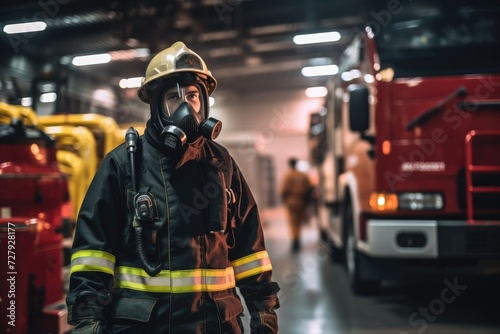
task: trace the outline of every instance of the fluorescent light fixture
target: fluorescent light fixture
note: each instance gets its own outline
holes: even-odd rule
[[[333,31],[331,32],[318,33],[298,35],[294,36],[293,41],[296,45],[313,44],[331,42],[339,41],[341,37],[340,33],[336,32],[337,31]]]
[[[46,29],[47,25],[45,22],[41,21],[37,21],[33,22],[21,23],[13,24],[9,24],[4,26],[3,31],[8,34],[30,33],[31,32],[42,31]]]
[[[113,51],[109,52],[112,61],[125,61],[132,60],[138,58],[144,58],[149,56],[151,51],[147,48],[137,48],[135,49],[123,50]]]
[[[132,78],[125,78],[120,80],[119,85],[122,89],[131,88],[137,88],[141,86],[143,77],[134,77]]]
[[[209,97],[209,105],[210,107],[214,105],[215,103],[215,99],[213,97]]]
[[[110,62],[112,57],[109,53],[105,53],[101,54],[98,54],[74,57],[72,61],[72,64],[76,66],[83,66],[99,64],[104,64]]]
[[[41,103],[50,103],[55,102],[57,98],[57,94],[55,92],[51,92],[49,93],[45,93],[40,95],[39,99]]]
[[[338,73],[339,69],[337,65],[324,65],[322,66],[314,66],[306,67],[302,68],[301,72],[303,76],[307,77],[320,76],[329,75],[333,75]]]
[[[373,75],[369,74],[365,74],[364,79],[365,82],[368,83],[374,83],[375,81],[375,79]]]
[[[27,107],[33,106],[32,105],[32,98],[30,97],[23,97],[21,100],[21,105]]]
[[[345,81],[350,81],[354,79],[358,78],[361,76],[361,72],[359,70],[355,69],[349,71],[341,73],[341,79]]]
[[[313,87],[307,88],[305,92],[307,97],[312,98],[316,98],[323,97],[327,95],[327,88],[323,86],[316,86],[318,87]]]

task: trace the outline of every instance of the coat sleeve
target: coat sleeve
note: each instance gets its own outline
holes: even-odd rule
[[[102,161],[87,191],[78,216],[72,250],[69,289],[66,300],[68,307],[68,323],[79,326],[83,324],[92,323],[95,328],[106,326],[108,306],[111,302],[115,293],[113,284],[115,257],[126,223],[126,196],[122,181],[125,177],[122,167],[110,152]],[[100,332],[96,329],[93,333]]]
[[[251,324],[252,330],[259,330],[259,333],[277,333],[277,316],[273,311],[279,307],[279,302],[277,294],[279,290],[278,284],[272,281],[272,265],[265,244],[263,231],[257,206],[250,189],[237,165],[233,161],[233,174],[231,188],[237,194],[234,236],[234,246],[229,253],[230,259],[235,272],[236,283],[252,316]]]

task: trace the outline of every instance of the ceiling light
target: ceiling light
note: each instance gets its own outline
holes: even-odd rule
[[[105,53],[101,54],[98,54],[74,57],[72,61],[72,64],[76,66],[82,66],[100,64],[104,64],[110,62],[112,57],[109,53]]]
[[[57,94],[53,92],[49,92],[51,93],[47,93],[41,94],[39,98],[40,102],[45,103],[51,103],[56,101],[57,99]]]
[[[8,34],[29,33],[31,32],[42,31],[46,29],[47,25],[45,22],[41,21],[34,21],[36,22],[32,22],[13,24],[9,24],[4,26],[3,31]]]
[[[337,65],[326,65],[322,66],[314,66],[306,67],[302,68],[301,72],[303,76],[308,77],[316,76],[333,75],[338,73],[339,69]]]
[[[365,74],[364,79],[365,82],[368,83],[374,83],[375,81],[375,79],[373,75],[369,74]]]
[[[30,107],[32,104],[32,98],[30,97],[23,97],[21,100],[21,105],[26,107]]]
[[[122,89],[131,88],[137,88],[141,86],[143,77],[134,77],[132,78],[126,78],[120,80],[119,85]]]
[[[313,87],[307,88],[305,92],[307,97],[312,98],[316,98],[323,97],[327,95],[327,88],[323,86],[316,86],[318,87]]]
[[[361,73],[359,70],[355,69],[341,73],[341,79],[344,81],[350,81],[358,78],[361,77]]]
[[[298,35],[294,36],[293,41],[296,45],[313,44],[330,42],[334,42],[340,40],[341,36],[339,32],[333,31],[334,32],[329,32],[309,34]]]
[[[122,50],[112,51],[108,52],[111,56],[111,60],[114,61],[127,61],[132,60],[138,58],[144,58],[149,56],[151,51],[147,48],[138,48],[134,49]]]

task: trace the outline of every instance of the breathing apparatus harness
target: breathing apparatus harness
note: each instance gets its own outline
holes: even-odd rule
[[[149,276],[156,276],[161,270],[162,265],[159,251],[154,248],[149,251],[150,255],[149,257],[144,238],[146,235],[147,241],[151,246],[156,244],[150,233],[144,233],[150,230],[150,226],[155,215],[153,204],[153,200],[147,192],[137,191],[136,169],[135,162],[135,157],[137,150],[139,138],[138,132],[131,126],[126,132],[125,136],[126,148],[129,158],[131,173],[132,190],[134,194],[134,216],[132,226],[135,231],[136,243],[136,250],[141,266]],[[155,262],[149,260],[151,256],[156,256]]]

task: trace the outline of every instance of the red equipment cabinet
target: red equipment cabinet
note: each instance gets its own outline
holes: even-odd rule
[[[68,329],[65,318],[62,270],[63,265],[62,238],[62,223],[61,212],[63,204],[68,200],[67,180],[59,170],[56,160],[55,142],[43,132],[34,127],[26,127],[19,121],[14,120],[12,125],[0,125],[0,267],[1,294],[0,309],[7,310],[7,314],[0,319],[1,332],[21,334],[30,333],[61,333]]]

